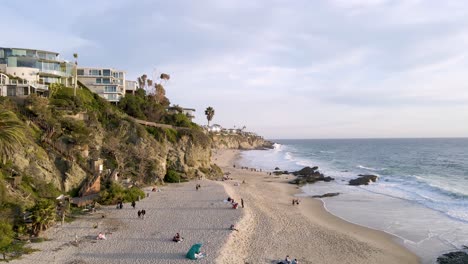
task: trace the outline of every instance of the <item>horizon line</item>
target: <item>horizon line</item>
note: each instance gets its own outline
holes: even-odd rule
[[[285,138],[265,139],[268,140],[344,140],[373,139],[468,139],[468,136],[464,137],[372,137],[364,138],[366,137],[346,138]]]

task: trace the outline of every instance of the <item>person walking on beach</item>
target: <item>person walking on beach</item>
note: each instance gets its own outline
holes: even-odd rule
[[[244,201],[242,197],[241,200],[241,207],[244,208]]]
[[[142,219],[144,219],[146,212],[144,208],[141,212]]]
[[[138,214],[138,218],[142,217],[141,216],[141,211],[139,209],[137,213]]]
[[[134,201],[132,201],[131,205],[135,210],[136,204],[136,202]]]

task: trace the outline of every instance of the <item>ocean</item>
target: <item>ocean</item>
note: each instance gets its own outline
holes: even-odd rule
[[[468,138],[450,139],[334,139],[312,140],[273,140],[276,144],[273,150],[242,151],[241,165],[272,171],[275,167],[290,171],[298,170],[306,166],[319,166],[319,170],[327,176],[335,177],[335,181],[328,183],[320,182],[302,187],[303,196],[322,194],[329,192],[340,192],[340,196],[322,199],[327,210],[333,214],[350,222],[386,232],[398,237],[401,243],[421,257],[423,263],[433,263],[440,254],[459,249],[468,244]],[[372,174],[380,176],[377,182],[367,186],[348,186],[348,180],[357,178],[358,174]]]

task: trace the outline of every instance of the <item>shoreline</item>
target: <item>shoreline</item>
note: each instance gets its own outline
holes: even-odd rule
[[[291,210],[296,215],[299,210],[297,218],[301,220],[301,229],[303,233],[320,233],[332,244],[322,246],[325,251],[338,248],[333,257],[327,260],[324,254],[310,252],[314,249],[306,246],[298,247],[302,250],[297,250],[297,245],[293,247],[285,243],[279,243],[272,242],[273,246],[279,244],[284,248],[303,257],[297,258],[303,263],[316,262],[327,263],[417,263],[421,261],[416,255],[399,243],[400,238],[385,232],[352,223],[330,213],[325,207],[323,201],[307,197],[301,198],[301,205],[293,207],[289,204],[290,199],[303,192],[297,186],[286,183],[292,176],[268,176],[264,173],[252,172],[231,167],[240,155],[240,151],[226,150],[217,150],[214,156],[218,165],[225,171],[231,172],[232,177],[236,180],[240,178],[249,179],[247,183],[253,179],[259,186],[272,186],[281,192],[281,199],[287,199],[289,208],[282,204],[280,210]],[[226,262],[227,256],[232,255],[233,250],[228,250],[230,246],[244,242],[252,244],[259,240],[254,237],[255,233],[250,233],[241,238],[231,236],[225,246],[219,259],[223,260],[227,263],[241,263],[239,262]],[[245,254],[245,261],[258,260],[258,257],[253,256],[251,246]],[[241,188],[235,188],[224,182],[225,186],[237,195],[245,195]],[[281,253],[274,258],[280,261],[287,253]],[[251,212],[247,212],[242,218],[241,223],[246,217],[252,218]],[[248,232],[255,232],[256,227],[254,222]],[[314,238],[314,236],[305,235],[304,238]],[[266,191],[258,188],[258,193]],[[257,217],[265,217],[258,213]],[[314,244],[323,241],[313,241]],[[293,239],[290,243],[297,243]],[[241,252],[247,250],[241,248]],[[290,231],[294,234],[298,232]],[[294,257],[293,253],[289,254]]]

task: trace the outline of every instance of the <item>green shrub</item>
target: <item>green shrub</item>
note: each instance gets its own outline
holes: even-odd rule
[[[177,183],[181,181],[181,178],[179,173],[173,170],[169,169],[166,174],[164,178],[164,181],[170,183]]]
[[[164,130],[166,137],[167,140],[172,143],[176,143],[178,139],[178,134],[177,130],[169,128],[165,128]]]
[[[135,186],[128,189],[124,188],[124,187],[117,183],[112,182],[109,187],[104,190],[100,191],[100,198],[99,203],[108,205],[111,204],[116,204],[118,201],[129,202],[138,200],[138,197],[144,197],[145,195],[144,191]]]
[[[165,136],[164,132],[161,128],[151,127],[146,127],[147,132],[153,136],[158,142],[163,142],[165,138]]]

